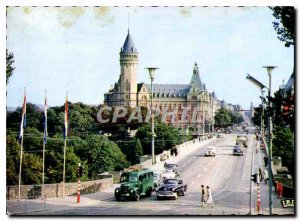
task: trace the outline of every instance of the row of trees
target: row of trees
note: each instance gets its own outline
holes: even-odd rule
[[[121,170],[131,165],[137,164],[142,155],[151,153],[151,131],[150,124],[139,124],[134,127],[138,128],[135,138],[128,135],[128,125],[118,123],[100,124],[97,120],[98,107],[89,106],[81,103],[69,103],[69,126],[67,142],[66,159],[66,182],[71,182],[76,181],[76,169],[79,162],[84,166],[85,172],[81,180],[95,179],[98,174],[106,171]],[[26,125],[23,145],[24,149],[24,153],[22,178],[23,184],[36,184],[41,183],[42,171],[42,156],[44,121],[42,109],[35,105],[28,103],[26,115]],[[48,136],[46,145],[45,162],[45,183],[56,183],[62,181],[63,158],[64,136],[63,138],[64,120],[64,106],[52,107],[47,110],[48,116],[47,126],[48,130]],[[6,144],[7,170],[7,185],[15,185],[18,181],[18,177],[20,157],[20,146],[18,139],[22,110],[19,108],[14,111],[7,113],[7,140]],[[157,154],[182,142],[188,138],[180,134],[179,131],[171,126],[156,122],[155,127],[156,138],[155,145],[155,153]],[[112,135],[108,137],[103,133],[108,133]]]
[[[231,111],[225,108],[221,108],[216,112],[215,119],[215,126],[221,127],[225,127],[230,126],[234,124],[239,124],[243,122],[243,116],[239,113],[234,113]]]

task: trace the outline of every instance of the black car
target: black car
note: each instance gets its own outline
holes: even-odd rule
[[[233,155],[236,156],[243,156],[243,149],[242,151],[241,147],[237,146],[235,146],[233,150]]]
[[[177,164],[171,164],[165,163],[164,167],[165,167],[166,170],[170,170],[174,172],[176,175],[177,178],[180,174],[179,169],[179,168]]]
[[[182,183],[184,182],[183,181],[178,179],[164,179],[162,184],[162,188],[163,186],[165,187],[170,186],[172,187],[172,191],[178,193],[176,194],[180,195],[184,196],[186,191],[187,191],[187,185]]]

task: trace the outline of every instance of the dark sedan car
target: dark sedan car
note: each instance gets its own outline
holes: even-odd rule
[[[179,195],[185,196],[185,191],[187,191],[187,185],[184,185],[182,181],[183,180],[173,179],[165,179],[160,187],[156,190],[157,199],[174,199],[176,200]]]
[[[241,147],[237,146],[235,146],[233,150],[233,155],[236,156],[243,156],[243,149],[242,151]]]

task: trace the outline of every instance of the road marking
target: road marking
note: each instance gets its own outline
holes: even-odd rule
[[[204,171],[208,171],[207,170],[206,166],[203,171],[206,172]]]
[[[197,178],[201,177],[202,175],[203,174],[199,174],[198,176],[197,174]]]
[[[190,185],[192,186],[194,183],[194,181],[192,181]]]

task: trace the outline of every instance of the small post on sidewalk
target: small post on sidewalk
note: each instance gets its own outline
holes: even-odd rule
[[[78,178],[78,184],[77,197],[77,203],[80,203],[80,178]]]
[[[259,215],[260,211],[261,205],[260,198],[260,186],[258,182],[257,184],[257,211]]]

